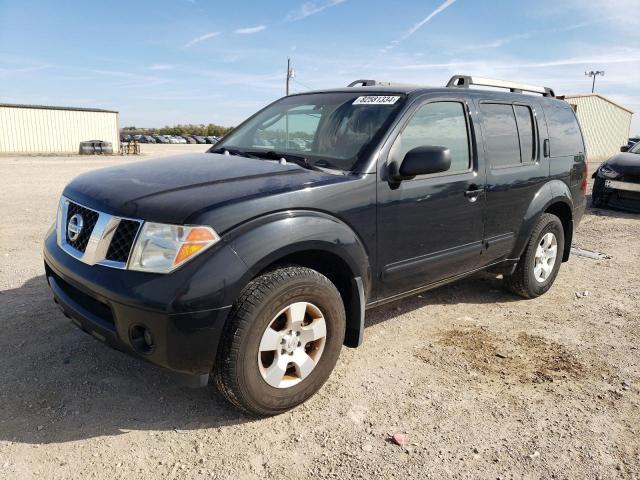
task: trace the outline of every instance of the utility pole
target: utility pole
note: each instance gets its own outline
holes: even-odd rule
[[[291,62],[289,57],[287,60],[287,65],[286,86],[286,96],[290,95],[289,94],[290,88],[290,81],[294,76],[294,72],[292,68],[291,67]]]
[[[592,84],[592,88],[591,93],[594,93],[596,76],[597,77],[599,75],[604,76],[606,72],[602,71],[587,71],[589,72],[585,72],[585,75],[593,78]]]

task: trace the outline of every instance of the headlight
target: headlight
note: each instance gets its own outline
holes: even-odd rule
[[[211,227],[203,226],[180,226],[146,222],[135,243],[128,268],[132,270],[161,273],[168,273],[206,250],[221,239]]]
[[[614,179],[618,177],[619,175],[620,174],[607,165],[604,165],[600,167],[598,171],[598,175],[605,178]]]

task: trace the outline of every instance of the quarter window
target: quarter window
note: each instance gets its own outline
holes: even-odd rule
[[[470,154],[466,116],[463,103],[448,101],[427,103],[419,108],[395,141],[391,154],[392,158],[402,160],[408,151],[421,146],[440,146],[447,147],[451,153],[451,166],[449,172],[456,172],[468,170],[470,165]]]
[[[573,156],[584,153],[584,148],[581,133],[574,113],[569,107],[563,108],[552,107],[545,109],[548,122],[551,153],[551,157],[568,156]]]

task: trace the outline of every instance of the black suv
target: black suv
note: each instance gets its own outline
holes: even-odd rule
[[[563,261],[568,260],[573,232],[584,212],[587,172],[582,135],[573,110],[548,88],[467,76],[455,76],[445,88],[399,86],[361,79],[346,88],[285,96],[257,113],[204,153],[121,165],[80,175],[63,190],[56,222],[45,239],[45,272],[57,304],[83,330],[111,346],[206,383],[210,373],[223,394],[236,406],[256,415],[278,414],[312,397],[330,375],[343,345],[356,348],[363,340],[365,310],[485,270],[502,274],[507,288],[528,299],[549,290]],[[475,85],[502,87],[508,91],[468,88]]]

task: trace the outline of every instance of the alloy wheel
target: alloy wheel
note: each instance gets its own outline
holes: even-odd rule
[[[282,309],[271,321],[262,335],[257,358],[259,370],[264,380],[271,386],[277,388],[289,388],[299,383],[309,376],[316,366],[322,355],[325,346],[327,330],[325,318],[318,307],[308,302],[295,302]]]

